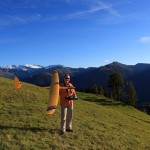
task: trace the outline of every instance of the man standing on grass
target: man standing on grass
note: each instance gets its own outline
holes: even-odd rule
[[[72,125],[73,109],[73,99],[77,99],[75,92],[75,90],[73,89],[60,89],[60,97],[61,113],[61,134],[64,134],[66,132],[73,132]],[[70,75],[68,74],[67,73],[64,77],[64,82],[60,84],[60,86],[73,87],[73,86],[70,82]]]

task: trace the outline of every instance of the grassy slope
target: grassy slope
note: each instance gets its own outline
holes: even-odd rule
[[[8,79],[0,78],[0,149],[24,150],[29,149],[42,149],[46,150],[55,149],[73,149],[77,150],[80,149],[84,149],[117,150],[146,150],[150,149],[150,116],[147,115],[131,107],[127,106],[123,106],[119,103],[92,94],[78,93],[80,100],[74,102],[74,116],[73,125],[74,133],[67,133],[64,135],[59,135],[60,130],[60,107],[59,105],[56,111],[53,115],[48,116],[44,114],[47,106],[48,90],[37,87],[29,84],[23,83],[23,88],[18,91],[13,90],[13,81]]]

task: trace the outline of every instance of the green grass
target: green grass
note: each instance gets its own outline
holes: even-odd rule
[[[58,107],[53,115],[44,115],[47,107],[48,95],[49,93],[47,89],[40,88],[36,86],[25,83],[23,83],[21,90],[17,91],[13,90],[13,81],[8,79],[0,78],[0,149],[3,150],[30,150],[56,150],[77,150],[81,149],[86,150],[97,150],[150,150],[150,116],[133,108],[129,106],[122,105],[122,103],[117,102],[98,95],[83,93],[77,93],[80,100],[74,101],[73,133],[67,133],[64,135],[60,135],[60,108],[59,104]]]

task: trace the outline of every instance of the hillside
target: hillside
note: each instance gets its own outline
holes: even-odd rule
[[[104,85],[107,89],[108,85],[108,80],[110,75],[115,72],[120,72],[123,76],[126,82],[127,81],[132,81],[134,85],[136,92],[138,100],[138,104],[146,103],[150,103],[150,96],[149,92],[150,86],[150,64],[146,64],[128,65],[122,64],[117,62],[113,62],[113,63],[97,68],[86,73],[79,74],[72,78],[71,80],[74,84],[75,87],[84,88],[88,87],[88,86],[96,84],[99,85]]]
[[[81,68],[77,68],[65,67],[61,65],[52,65],[44,67],[38,65],[34,66],[29,64],[24,66],[16,65],[14,65],[6,67],[0,67],[0,76],[6,77],[12,79],[14,75],[18,77],[21,81],[29,83],[40,86],[49,86],[50,82],[50,77],[53,70],[57,70],[59,73],[60,81],[62,81],[64,74],[69,73],[71,74],[71,81],[77,89],[83,89],[95,84],[103,86],[107,89],[108,87],[108,80],[110,75],[115,72],[119,72],[122,73],[123,77],[124,77],[125,81],[132,81],[134,85],[138,99],[137,104],[138,105],[145,103],[149,104],[150,102],[150,96],[149,92],[150,86],[150,80],[149,76],[150,72],[150,64],[139,63],[135,65],[128,65],[117,62],[113,62],[104,66],[97,67]]]
[[[72,133],[67,133],[63,136],[59,134],[60,132],[60,105],[54,114],[50,116],[45,115],[47,104],[48,94],[48,90],[32,85],[26,83],[22,83],[23,86],[21,90],[17,91],[13,90],[13,81],[11,80],[0,77],[0,136],[0,149],[5,150],[9,149],[14,150],[21,150],[31,149],[42,150],[40,149],[49,150],[61,149],[65,150],[72,149],[76,150],[83,149],[118,150],[128,150],[126,149],[135,150],[150,150],[150,116],[135,109],[131,107],[122,105],[123,104],[92,94],[78,93],[79,100],[74,102],[74,118],[73,122],[74,132]]]

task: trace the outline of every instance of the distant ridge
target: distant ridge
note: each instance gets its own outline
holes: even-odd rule
[[[35,65],[26,65],[22,66],[27,68],[22,69],[21,65],[12,65],[12,67],[0,67],[0,75],[8,78],[12,78],[15,75],[19,77],[20,80],[40,86],[47,86],[49,85],[51,81],[50,77],[53,70],[57,70],[59,72],[60,80],[61,82],[65,73],[70,73],[71,75],[71,81],[74,85],[75,87],[84,88],[94,84],[106,86],[107,88],[108,84],[108,80],[110,75],[114,72],[119,72],[123,74],[125,80],[132,81],[134,85],[137,92],[139,102],[150,103],[150,96],[149,92],[150,86],[150,64],[140,63],[139,63],[135,65],[129,65],[123,64],[119,62],[113,62],[104,66],[97,67],[81,68],[75,68],[67,67],[60,65],[51,65],[44,67],[45,66]]]
[[[39,69],[46,68],[46,69],[50,68],[54,68],[59,66],[60,68],[60,66],[63,67],[62,65],[52,65],[46,66],[36,65],[30,64],[26,64],[24,65],[15,65],[1,66],[0,68],[3,69],[8,69],[13,70],[11,69],[23,70],[27,70],[25,71],[33,69]]]

